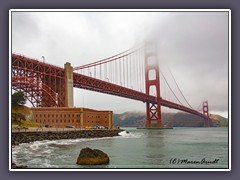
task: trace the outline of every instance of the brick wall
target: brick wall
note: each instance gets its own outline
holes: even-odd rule
[[[96,125],[99,126],[103,126],[112,128],[113,126],[113,112],[111,111],[98,111],[90,109],[84,108],[78,108],[56,107],[39,107],[37,108],[32,108],[32,110],[34,117],[34,121],[38,123],[42,126],[57,127],[62,127],[71,126],[84,128],[88,126],[92,126]]]

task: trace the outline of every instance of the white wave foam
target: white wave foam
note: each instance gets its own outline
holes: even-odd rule
[[[57,142],[55,141],[45,140],[43,141],[35,141],[31,143],[30,143],[29,147],[33,150],[36,150],[43,146],[45,147],[49,145],[50,144]]]
[[[71,145],[76,144],[85,140],[86,139],[66,139],[62,140],[59,140],[55,142],[54,142],[50,144],[61,145]]]
[[[119,133],[120,137],[127,138],[139,138],[143,135],[139,133],[134,133],[127,131],[123,131]]]
[[[89,141],[93,141],[98,140],[109,139],[113,137],[101,137],[99,138],[88,138],[72,139],[66,139],[58,140],[50,144],[59,145],[72,145],[76,144],[80,142]]]
[[[20,146],[16,146],[12,148],[12,153],[13,155],[19,153],[21,149]]]
[[[41,152],[41,154],[51,154],[53,151],[51,149],[47,149],[47,150]]]

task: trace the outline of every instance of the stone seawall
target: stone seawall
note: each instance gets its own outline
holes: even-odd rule
[[[119,131],[120,132],[124,130],[118,129],[116,130],[86,130],[66,131],[61,131],[35,132],[12,132],[12,146],[14,146],[18,145],[22,143],[27,143],[35,141],[50,140],[69,139],[88,138],[110,137],[117,136],[118,136]]]

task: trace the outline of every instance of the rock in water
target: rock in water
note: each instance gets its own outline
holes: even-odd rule
[[[77,160],[76,164],[83,165],[95,165],[108,164],[109,162],[109,156],[107,154],[100,150],[96,149],[91,149],[87,147],[88,148],[84,148],[81,150]]]

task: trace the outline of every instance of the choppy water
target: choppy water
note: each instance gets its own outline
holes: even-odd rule
[[[228,128],[179,128],[160,130],[148,130],[132,128],[122,128],[130,132],[123,131],[119,134],[122,135],[117,137],[84,139],[45,141],[38,141],[26,144],[21,144],[18,146],[12,148],[12,157],[14,162],[18,165],[26,165],[30,168],[162,168],[228,168]],[[107,153],[110,158],[110,164],[106,165],[90,166],[83,166],[75,164],[81,148],[89,147],[95,149],[99,149]],[[206,163],[207,160],[213,162],[215,159],[215,163]]]

